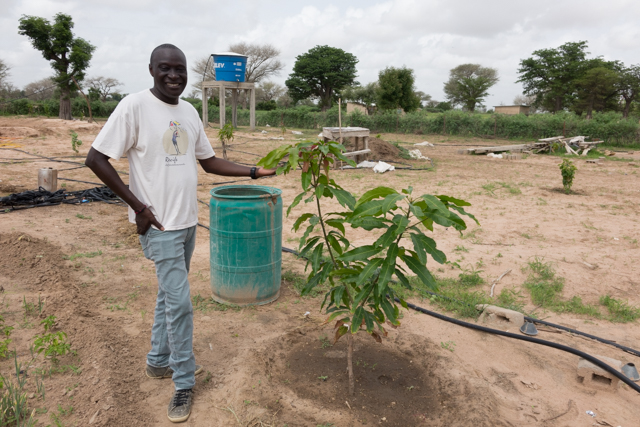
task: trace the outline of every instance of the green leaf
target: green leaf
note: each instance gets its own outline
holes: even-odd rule
[[[397,202],[406,198],[406,195],[395,193],[396,194],[391,194],[385,197],[381,208],[383,214],[387,212],[393,208],[396,207]]]
[[[341,255],[339,259],[345,262],[349,262],[359,260],[366,260],[374,256],[380,252],[379,248],[371,245],[364,246],[358,247]]]
[[[302,215],[295,221],[295,222],[292,228],[294,231],[298,231],[298,229],[302,223],[306,221],[308,219],[314,216],[314,215],[310,213],[306,213]]]
[[[313,219],[317,219],[317,216],[314,216],[309,219],[310,224],[306,229],[300,241],[300,245],[304,245],[311,232],[312,232],[317,224],[317,222],[313,222]]]
[[[441,264],[446,263],[447,259],[445,254],[441,251],[437,249],[435,240],[434,240],[427,236],[423,234],[418,234],[417,236],[426,252],[430,254],[435,261]],[[415,240],[414,242],[414,248],[415,246]],[[412,239],[413,241],[413,234]]]
[[[299,204],[302,199],[307,193],[306,191],[297,195],[294,199],[291,205],[288,207],[286,216],[288,217],[292,209]]]
[[[305,246],[300,251],[300,256],[305,258],[307,254],[320,239],[320,237],[318,236],[314,236],[305,242]]]
[[[306,172],[302,172],[301,177],[301,183],[302,187],[305,192],[308,190],[312,180],[312,173],[310,169]]]
[[[265,168],[270,169],[274,168],[284,156],[288,154],[289,150],[293,146],[289,145],[284,145],[275,149],[268,153],[265,157],[258,161],[257,166],[261,166]]]
[[[410,290],[412,290],[412,287],[403,272],[398,268],[395,268],[395,273],[398,278],[401,285]]]
[[[377,283],[377,287],[378,295],[383,295],[383,291],[389,281],[390,280],[395,269],[396,259],[398,255],[398,245],[394,242],[389,248],[387,252],[387,256],[381,266],[380,272]]]
[[[352,227],[356,228],[360,227],[368,231],[375,229],[384,228],[390,227],[387,224],[388,220],[386,220],[379,218],[365,217],[361,217],[349,221]]]
[[[340,338],[348,332],[348,328],[345,326],[340,326],[336,331],[333,344],[335,345]]]
[[[395,224],[388,228],[386,232],[379,237],[374,244],[374,246],[378,247],[382,250],[391,244],[396,239],[398,235],[397,231],[399,227]]]
[[[391,194],[397,194],[397,191],[393,189],[388,187],[380,186],[366,192],[359,199],[356,204],[356,208],[365,203],[374,199],[379,198],[383,198]]]
[[[315,194],[316,198],[320,199],[323,195],[324,194],[325,186],[324,184],[318,184],[316,188],[315,189]]]
[[[322,262],[322,250],[324,246],[324,242],[320,242],[315,248],[309,259],[312,265],[313,271],[315,272],[319,270],[321,262]]]
[[[357,206],[351,215],[351,219],[361,216],[373,216],[381,214],[381,208],[384,201],[378,200],[374,200],[370,201],[364,203]]]
[[[475,216],[467,212],[462,208],[455,206],[451,206],[451,209],[453,209],[464,215],[468,216],[476,222],[476,224],[480,225],[479,221],[475,218]]]
[[[337,188],[327,187],[333,194],[341,205],[350,209],[353,210],[355,206],[356,201],[352,194],[345,190],[339,189]]]
[[[380,258],[375,258],[371,259],[363,269],[357,279],[356,286],[359,286],[372,276],[385,259]]]
[[[422,282],[426,286],[432,290],[437,290],[437,285],[433,277],[426,267],[422,264],[418,258],[411,255],[404,254],[400,256],[403,261],[417,276]]]
[[[371,333],[372,331],[373,333],[374,325],[374,318],[372,314],[366,311],[364,311],[364,318],[367,332]]]
[[[370,293],[374,285],[373,283],[367,283],[358,293],[354,299],[353,304],[353,306],[357,306],[361,304],[361,303]]]
[[[446,206],[436,197],[432,195],[422,195],[421,197],[427,205],[429,209],[434,210],[438,210],[443,216],[448,217],[450,212]]]
[[[289,156],[288,163],[291,169],[295,170],[298,166],[299,155],[299,151],[298,147],[295,146],[288,150]]]
[[[342,254],[343,250],[336,238],[330,234],[328,235],[327,236],[327,240],[338,256]]]
[[[401,189],[402,193],[409,195],[411,195],[413,190],[413,188],[414,187],[410,186],[406,189]]]
[[[427,253],[422,241],[419,235],[414,233],[410,233],[411,239],[417,256],[421,263],[426,264],[427,262]]]
[[[343,224],[343,220],[339,219],[331,219],[325,221],[325,224],[335,228],[337,229],[344,235],[346,231],[344,226]]]
[[[355,310],[352,320],[351,330],[352,334],[356,334],[359,329],[362,323],[362,322],[364,315],[364,309],[362,306],[358,306]]]
[[[392,324],[397,326],[399,323],[397,319],[397,311],[395,308],[389,301],[386,297],[383,297],[381,301],[380,305],[386,316],[387,320]]]
[[[319,284],[322,278],[322,274],[321,273],[317,273],[310,279],[301,292],[301,295],[305,296],[306,295],[316,286]]]
[[[444,202],[448,202],[452,203],[457,206],[471,206],[471,204],[470,203],[463,200],[444,195],[437,195],[436,197],[442,201]]]

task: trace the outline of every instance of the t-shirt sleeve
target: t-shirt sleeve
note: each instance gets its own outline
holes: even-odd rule
[[[216,155],[205,132],[202,123],[198,119],[200,124],[198,128],[198,135],[196,139],[195,148],[195,153],[196,159],[201,160],[210,158]]]
[[[136,144],[137,134],[134,127],[129,123],[126,105],[121,102],[116,109],[109,118],[107,122],[92,144],[92,148],[113,159],[118,160],[130,149]]]

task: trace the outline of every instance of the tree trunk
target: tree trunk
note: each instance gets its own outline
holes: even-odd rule
[[[595,102],[594,97],[593,95],[590,99],[587,109],[586,119],[588,120],[592,119],[592,113],[594,104]]]
[[[353,370],[352,360],[353,352],[353,335],[349,330],[346,335],[347,335],[347,341],[348,345],[347,354],[347,361],[348,365],[347,368],[348,372],[349,390],[349,394],[353,396],[355,393],[354,381]]]
[[[629,112],[630,112],[630,108],[632,101],[632,99],[627,99],[625,96],[625,105],[623,111],[623,118],[628,118]]]
[[[72,120],[71,110],[70,93],[69,88],[61,88],[60,103],[59,114],[59,118],[65,120]]]
[[[560,111],[561,107],[561,97],[556,97],[555,104],[555,108],[554,113]]]

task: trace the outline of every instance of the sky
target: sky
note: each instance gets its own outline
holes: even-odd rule
[[[53,75],[49,63],[32,47],[28,38],[18,34],[18,20],[23,15],[39,16],[51,20],[59,12],[71,15],[75,24],[74,33],[97,47],[86,75],[112,77],[123,83],[121,93],[133,93],[153,86],[148,71],[149,54],[154,47],[163,43],[172,43],[181,48],[191,62],[217,52],[227,51],[230,44],[242,41],[259,44],[270,43],[281,51],[280,60],[286,65],[282,73],[270,80],[282,84],[291,72],[297,56],[318,45],[327,45],[345,50],[358,58],[358,80],[362,85],[376,80],[380,71],[389,66],[411,68],[415,72],[416,88],[441,101],[445,99],[443,87],[451,69],[463,63],[474,63],[497,69],[500,80],[490,91],[485,103],[489,108],[496,105],[510,105],[522,91],[517,72],[520,60],[531,57],[534,50],[557,47],[569,41],[588,41],[590,56],[620,60],[628,65],[640,63],[638,44],[640,37],[640,2],[631,0],[594,1],[590,0],[483,1],[479,0],[327,0],[323,1],[303,0],[266,1],[246,0],[221,1],[217,0],[1,0],[3,12],[0,16],[0,58],[11,67],[9,81],[20,89],[31,82]],[[202,77],[190,73],[190,81],[194,82]]]

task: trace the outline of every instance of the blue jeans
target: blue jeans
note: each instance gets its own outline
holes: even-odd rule
[[[190,286],[188,280],[188,275],[191,258],[195,247],[196,226],[181,230],[161,231],[150,228],[145,235],[139,236],[145,257],[154,262],[158,281],[158,291],[151,340],[151,350],[147,356],[147,363],[153,367],[163,367],[170,366],[174,372],[172,377],[176,390],[193,388],[195,384],[195,358],[193,352],[193,311],[190,295]]]

